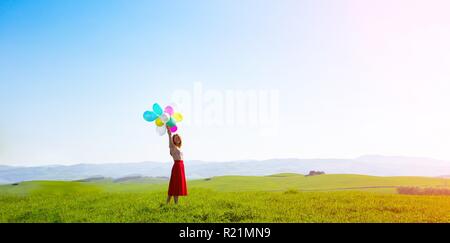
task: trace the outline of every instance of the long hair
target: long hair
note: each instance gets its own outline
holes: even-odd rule
[[[174,145],[176,145],[179,149],[182,145],[182,141],[181,137],[177,134],[176,134],[172,136],[172,140]],[[176,136],[179,140],[179,144],[177,141],[176,143],[176,138],[175,140]]]

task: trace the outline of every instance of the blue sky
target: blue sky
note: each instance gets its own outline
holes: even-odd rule
[[[446,1],[355,1],[123,1],[111,0],[43,1],[5,0],[0,3],[0,164],[22,165],[154,161],[168,161],[167,140],[156,135],[153,125],[144,122],[141,115],[153,102],[168,103],[171,93],[177,89],[191,90],[195,82],[201,82],[204,88],[220,90],[275,89],[280,91],[280,133],[273,136],[260,136],[256,130],[237,127],[204,127],[181,125],[180,132],[184,139],[186,159],[219,160],[298,157],[303,158],[354,157],[364,154],[389,154],[432,157],[450,160],[450,116],[448,112],[450,84],[450,30],[448,26],[450,19],[445,10],[450,6]]]

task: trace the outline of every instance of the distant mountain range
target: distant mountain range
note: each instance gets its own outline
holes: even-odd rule
[[[450,161],[444,161],[426,158],[391,156],[368,155],[352,159],[274,159],[258,161],[254,160],[219,162],[195,161],[185,161],[186,174],[189,179],[205,178],[223,175],[268,175],[287,172],[305,174],[312,170],[323,171],[327,173],[376,175],[381,176],[441,176],[450,174]],[[0,184],[32,180],[77,180],[95,177],[104,177],[119,178],[134,175],[153,177],[169,177],[172,163],[152,162],[141,162],[137,163],[116,163],[94,164],[58,165],[29,167],[7,166],[0,165]]]

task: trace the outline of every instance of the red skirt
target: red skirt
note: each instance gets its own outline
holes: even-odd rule
[[[186,196],[187,194],[187,189],[185,176],[185,172],[183,160],[175,160],[172,168],[170,180],[169,184],[168,195],[171,196]]]

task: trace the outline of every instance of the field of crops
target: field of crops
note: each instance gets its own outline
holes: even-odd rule
[[[356,175],[325,175],[310,177],[292,174],[283,174],[264,177],[225,176],[204,180],[188,181],[189,196],[180,199],[180,205],[165,205],[167,182],[132,182],[114,183],[110,181],[80,182],[39,181],[0,186],[0,222],[450,222],[450,196],[417,196],[396,194],[395,186],[422,186],[447,187],[448,179],[416,177],[375,177]]]

